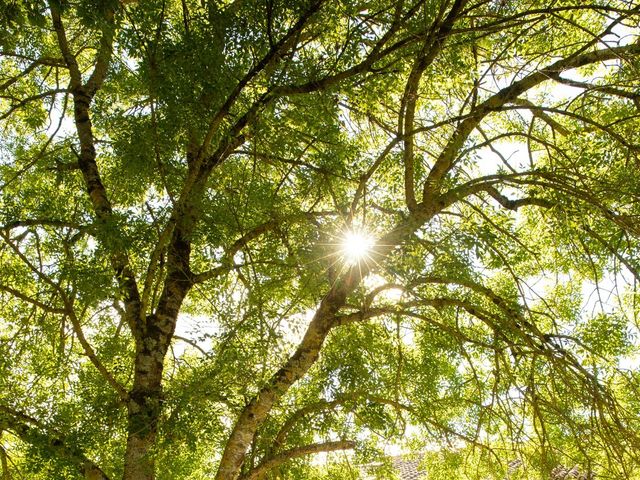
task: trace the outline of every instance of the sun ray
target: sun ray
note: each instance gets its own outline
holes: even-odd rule
[[[370,257],[375,245],[375,241],[372,236],[364,231],[358,230],[351,230],[344,233],[341,240],[340,249],[344,260],[346,264],[359,266],[364,262],[366,263]]]

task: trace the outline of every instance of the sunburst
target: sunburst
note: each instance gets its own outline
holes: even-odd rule
[[[345,263],[352,265],[361,264],[359,263],[365,262],[369,259],[375,245],[375,239],[365,231],[351,230],[345,232],[341,238],[340,249]]]

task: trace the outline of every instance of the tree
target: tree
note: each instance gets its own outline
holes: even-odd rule
[[[0,102],[3,128],[1,163],[0,244],[0,423],[3,478],[171,479],[354,478],[360,465],[375,457],[384,440],[401,441],[415,431],[413,447],[434,452],[425,460],[433,475],[505,478],[516,457],[530,474],[550,476],[560,463],[614,478],[637,478],[639,444],[639,370],[626,367],[636,351],[640,185],[637,180],[640,89],[639,5],[636,1],[352,0],[250,0],[4,1],[2,7]],[[309,454],[352,450],[324,468],[309,463]]]

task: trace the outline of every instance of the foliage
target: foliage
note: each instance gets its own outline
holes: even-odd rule
[[[423,453],[428,478],[548,478],[571,469],[602,478],[640,478],[638,336],[640,111],[640,4],[634,0],[581,1],[403,0],[246,0],[34,1],[0,0],[0,70],[0,458],[3,478],[172,479],[357,479],[368,473],[383,479],[396,475],[383,453],[390,444]],[[358,233],[370,247],[360,258],[348,258],[343,240]]]

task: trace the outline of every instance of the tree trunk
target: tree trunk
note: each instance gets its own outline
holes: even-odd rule
[[[8,464],[7,454],[1,442],[2,440],[2,430],[0,430],[0,465],[2,469],[2,480],[11,480],[11,475]]]
[[[153,450],[156,442],[158,423],[163,407],[162,381],[164,360],[174,332],[180,307],[191,285],[183,272],[174,268],[168,275],[156,313],[148,316],[137,331],[134,384],[129,394],[127,406],[128,412],[128,433],[123,480],[155,480],[155,463]],[[188,262],[190,249],[187,243],[180,251],[183,262]],[[177,253],[174,246],[173,255]]]
[[[298,380],[304,376],[317,360],[321,349],[330,331],[335,325],[335,315],[344,305],[348,296],[359,284],[362,278],[366,275],[403,240],[434,216],[437,208],[431,205],[419,204],[410,217],[399,224],[379,241],[379,245],[372,254],[374,261],[369,265],[354,266],[332,288],[322,301],[307,329],[306,333],[295,352],[283,366],[248,404],[243,410],[229,436],[215,480],[235,480],[239,477],[246,453],[258,429],[267,418],[273,406]]]
[[[298,380],[303,377],[308,370],[316,361],[322,346],[331,328],[334,316],[338,309],[344,304],[347,295],[359,281],[352,275],[348,275],[345,282],[335,287],[329,295],[324,299],[310,324],[304,337],[296,351],[279,371],[273,376],[271,380],[245,408],[238,419],[235,426],[230,435],[215,480],[235,480],[239,476],[246,452],[254,437],[257,430],[265,420],[276,401]]]
[[[155,476],[155,465],[152,451],[155,444],[158,420],[161,412],[162,404],[162,389],[161,385],[162,371],[162,362],[164,355],[160,352],[151,350],[139,352],[136,357],[136,364],[134,385],[129,394],[128,408],[128,432],[127,445],[125,457],[124,480],[153,480]]]
[[[163,397],[162,388],[162,377],[164,360],[175,326],[177,315],[177,310],[174,315],[164,316],[151,315],[147,317],[144,335],[137,340],[137,349],[135,363],[135,373],[133,387],[129,393],[129,397],[127,405],[128,413],[128,431],[127,446],[125,456],[124,480],[155,480],[155,463],[153,451],[156,440],[158,423],[162,410]]]
[[[85,480],[110,480],[101,469],[94,465],[88,464],[85,468],[84,473],[85,471]]]

